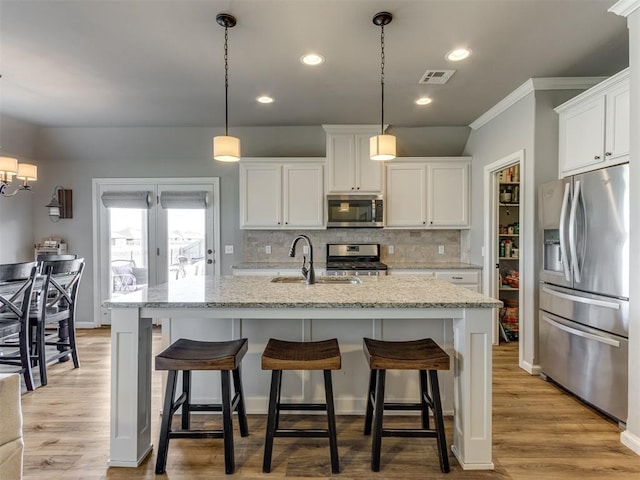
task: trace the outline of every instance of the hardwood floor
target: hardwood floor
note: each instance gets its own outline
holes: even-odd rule
[[[617,425],[601,416],[555,386],[528,375],[517,367],[517,342],[494,348],[494,471],[462,471],[450,453],[451,473],[441,474],[435,444],[431,439],[384,438],[381,473],[370,472],[370,438],[362,436],[362,416],[339,416],[338,423],[341,474],[334,476],[343,479],[518,479],[640,479],[640,458],[621,444]],[[79,330],[81,369],[73,369],[70,362],[49,368],[49,385],[23,396],[25,452],[24,479],[43,480],[95,480],[100,479],[133,480],[154,478],[155,452],[137,469],[107,468],[109,437],[109,329]],[[225,476],[222,442],[218,440],[173,440],[170,446],[166,475],[156,477],[169,480],[241,478],[296,478],[317,479],[331,477],[328,445],[324,439],[276,439],[271,475],[261,473],[265,419],[261,414],[249,417],[250,436],[241,439],[235,423],[236,459],[237,470],[235,476]],[[160,411],[160,375],[153,374],[153,411]],[[157,443],[160,418],[153,415],[152,440]],[[447,417],[446,428],[448,439],[452,443],[452,419]],[[314,417],[295,417],[296,424],[309,423]],[[400,416],[393,420],[404,424],[414,419]],[[154,349],[160,348],[159,333],[154,336]],[[206,416],[204,422],[218,422],[218,417]]]

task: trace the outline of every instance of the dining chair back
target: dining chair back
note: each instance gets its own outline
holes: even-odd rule
[[[63,361],[71,355],[75,369],[80,367],[76,344],[75,325],[77,296],[85,264],[84,258],[70,260],[51,260],[42,262],[42,271],[44,275],[40,305],[38,310],[32,313],[31,318],[35,320],[35,350],[37,354],[42,386],[47,384],[47,365],[55,361]]]
[[[19,372],[23,374],[27,390],[34,390],[34,384],[31,367],[34,359],[30,352],[29,319],[32,302],[32,294],[37,273],[37,266],[36,262],[21,263],[0,265],[0,353],[0,363],[20,367]]]

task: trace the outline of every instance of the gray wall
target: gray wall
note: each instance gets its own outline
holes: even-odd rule
[[[32,214],[34,204],[33,193],[23,191],[12,197],[6,197],[0,198],[0,263],[12,263],[33,260],[33,246],[34,240]],[[37,164],[34,153],[38,128],[33,125],[3,115],[0,122],[1,127],[0,132],[0,155],[18,158],[20,162]],[[13,192],[19,183],[15,179],[8,188],[8,193]],[[36,182],[34,186],[36,190],[40,182]]]
[[[32,215],[33,233],[27,242],[51,235],[61,236],[67,240],[70,252],[92,259],[92,178],[191,177],[221,177],[221,245],[234,245],[234,255],[222,254],[221,269],[222,274],[231,274],[231,266],[243,260],[243,234],[239,228],[238,165],[216,162],[211,159],[212,136],[222,133],[216,129],[200,127],[184,128],[134,127],[110,128],[77,128],[43,128],[38,132],[36,155],[39,160],[39,182],[33,196],[35,205],[45,205],[50,200],[54,186],[59,185],[73,190],[73,218],[50,223],[45,208],[35,208]],[[303,126],[299,127],[257,127],[233,128],[230,133],[241,138],[243,156],[252,157],[287,156],[324,157],[326,146],[325,133],[321,126]],[[468,127],[394,129],[399,145],[403,145],[403,156],[460,156],[469,132]],[[83,282],[79,307],[79,320],[89,319],[92,314],[93,285],[91,281]],[[93,278],[93,266],[87,264],[86,279]]]
[[[472,168],[471,221],[468,242],[469,258],[472,263],[483,264],[482,249],[484,242],[484,213],[482,209],[485,194],[484,187],[484,167],[519,150],[524,150],[524,166],[521,165],[522,179],[521,191],[522,215],[520,248],[522,268],[520,285],[523,291],[522,318],[523,341],[520,346],[521,366],[529,371],[536,371],[538,362],[537,329],[538,282],[537,219],[537,189],[539,185],[558,177],[558,116],[552,109],[581,92],[577,90],[539,91],[531,93],[513,105],[491,121],[470,134],[464,154],[473,156]],[[463,233],[463,251],[465,247],[465,237]]]

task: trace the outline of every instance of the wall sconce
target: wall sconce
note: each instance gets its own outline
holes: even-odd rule
[[[48,214],[51,221],[55,223],[61,218],[72,218],[72,189],[65,189],[61,186],[56,186],[51,201],[46,206],[48,209]]]

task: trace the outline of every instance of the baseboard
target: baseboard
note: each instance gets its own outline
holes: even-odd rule
[[[96,325],[96,324],[88,322],[76,322],[76,328],[79,329],[89,329],[98,328]]]
[[[528,373],[535,376],[540,375],[541,371],[541,367],[538,365],[533,365],[525,361],[521,361],[519,366]]]
[[[626,430],[620,434],[621,435],[620,439],[622,444],[623,444],[637,454],[640,455],[640,437]]]

